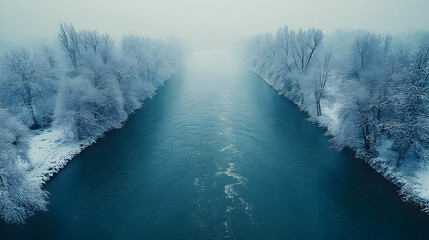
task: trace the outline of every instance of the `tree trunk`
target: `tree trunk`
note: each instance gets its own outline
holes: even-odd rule
[[[35,115],[34,110],[31,104],[29,107],[30,112],[33,122],[33,123],[30,127],[30,129],[36,129],[40,128],[40,126],[37,121],[37,119]]]
[[[362,129],[364,144],[366,150],[369,151],[371,148],[370,142],[369,141],[367,135],[366,127],[363,126]]]
[[[321,110],[320,100],[319,98],[316,102],[317,112],[317,116],[321,116],[322,115]]]

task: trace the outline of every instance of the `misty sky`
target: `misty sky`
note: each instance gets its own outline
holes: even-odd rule
[[[0,44],[24,43],[34,39],[56,39],[58,26],[62,22],[72,23],[78,28],[94,29],[103,32],[109,32],[115,39],[119,39],[125,34],[132,33],[157,37],[165,37],[172,36],[182,38],[194,45],[198,49],[218,49],[227,48],[233,42],[242,37],[246,37],[259,32],[273,32],[279,27],[286,24],[293,28],[319,27],[329,34],[337,29],[365,29],[385,33],[402,34],[422,30],[429,31],[429,0],[287,0],[154,0],[24,0],[0,0]]]

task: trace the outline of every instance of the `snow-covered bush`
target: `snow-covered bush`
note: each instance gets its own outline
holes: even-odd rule
[[[103,88],[98,88],[88,79],[80,77],[75,77],[77,78],[64,80],[59,91],[56,111],[55,112],[55,125],[66,129],[77,139],[81,139],[96,138],[100,136],[106,131],[110,129],[119,127],[126,118],[126,115],[123,106],[123,100],[122,95],[119,89],[113,81],[109,84],[105,83]]]
[[[40,186],[36,185],[28,180],[27,173],[30,167],[27,156],[28,152],[28,129],[17,119],[13,117],[4,109],[0,109],[0,198],[0,217],[8,222],[17,223],[21,223],[29,216],[33,215],[35,211],[41,210],[45,210],[46,204],[46,192],[42,191]]]

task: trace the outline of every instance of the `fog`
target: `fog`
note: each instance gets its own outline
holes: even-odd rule
[[[336,148],[349,148],[388,179],[399,185],[399,191],[407,201],[412,200],[424,211],[429,212],[429,126],[429,93],[426,88],[429,77],[429,42],[416,41],[424,37],[429,41],[429,0],[353,0],[348,1],[332,0],[150,0],[0,0],[0,221],[20,223],[40,210],[47,210],[47,194],[43,189],[44,183],[80,151],[94,142],[108,131],[122,127],[130,114],[141,107],[145,99],[154,96],[157,88],[184,68],[186,54],[180,41],[159,39],[171,38],[182,39],[195,61],[203,62],[198,56],[210,51],[210,61],[196,66],[196,80],[207,77],[206,81],[191,83],[192,91],[203,98],[188,98],[204,105],[206,93],[225,98],[235,108],[240,99],[247,101],[247,107],[259,107],[251,97],[256,91],[247,92],[250,88],[244,87],[240,93],[237,86],[219,94],[215,91],[246,82],[248,77],[231,82],[235,76],[234,71],[246,72],[243,65],[270,85],[308,114],[311,120],[328,131]],[[243,227],[233,223],[230,232],[225,223],[215,227],[214,237],[223,232],[244,234]],[[234,47],[239,58],[230,65],[228,51]],[[244,211],[248,215],[249,204],[240,198],[237,202]],[[228,84],[218,89],[211,83],[218,83],[219,75]],[[189,223],[202,223],[199,216]],[[273,32],[278,29],[276,35],[256,33]],[[221,218],[233,220],[228,213]],[[222,57],[218,58],[213,53],[215,49]],[[207,214],[210,225],[213,216]],[[39,218],[31,222],[40,225]],[[278,135],[268,137],[277,141]],[[263,231],[272,234],[272,228]],[[184,111],[183,120],[189,116]],[[250,117],[262,118],[252,113]],[[47,235],[53,230],[48,226]],[[149,123],[157,118],[148,118]],[[234,165],[229,165],[226,174]],[[330,34],[339,29],[346,30]]]
[[[40,0],[36,1],[20,0],[0,0],[0,46],[22,45],[34,40],[43,41],[52,40],[56,38],[58,27],[61,22],[72,23],[79,29],[95,29],[101,32],[109,32],[117,41],[125,34],[131,33],[156,37],[175,37],[183,39],[194,50],[224,49],[229,47],[238,39],[247,37],[260,32],[271,32],[286,24],[295,29],[300,28],[315,27],[320,28],[329,34],[338,29],[363,29],[385,33],[402,34],[429,29],[429,14],[425,13],[429,7],[429,1],[423,0],[402,1],[398,0],[353,0],[349,1],[333,0],[291,0],[287,1],[273,0],[131,0],[68,0]]]

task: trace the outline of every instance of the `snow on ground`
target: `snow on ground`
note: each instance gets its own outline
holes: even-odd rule
[[[396,164],[397,154],[392,148],[393,144],[393,140],[387,139],[382,139],[376,149],[378,156],[371,159],[367,159],[368,164],[387,179],[400,187],[400,193],[405,201],[409,201],[414,202],[421,206],[425,212],[429,213],[429,151],[424,153],[425,159],[422,161],[405,161],[398,167]],[[318,117],[317,122],[321,126],[326,127],[330,135],[335,135],[338,130],[339,120],[337,114],[341,107],[341,103],[336,102],[332,103],[327,101],[322,101],[323,110],[321,117]]]
[[[77,141],[70,137],[64,129],[53,127],[45,129],[31,131],[30,146],[29,153],[28,153],[30,161],[30,167],[26,164],[22,166],[31,168],[28,176],[33,184],[44,185],[53,175],[61,170],[75,156],[87,147],[96,142],[96,138],[85,140]],[[154,97],[157,88],[152,85],[145,86],[147,90],[145,99]],[[134,110],[136,110],[143,106],[143,102],[142,104]]]
[[[413,185],[412,191],[415,192],[416,196],[426,202],[423,204],[424,210],[425,212],[429,212],[429,166],[428,162],[429,158],[429,151],[425,151],[423,155],[424,155],[424,160],[420,169],[416,174],[415,177],[414,182],[418,184]]]
[[[336,102],[332,103],[328,101],[326,101],[322,99],[321,101],[321,105],[323,106],[322,114],[323,115],[317,118],[318,123],[324,127],[326,127],[330,134],[334,135],[338,131],[339,121],[337,114],[341,107],[341,104]]]
[[[29,157],[32,164],[32,168],[29,174],[30,179],[34,182],[39,184],[43,184],[57,172],[63,168],[67,163],[70,160],[76,155],[82,151],[86,147],[93,143],[89,141],[75,142],[68,140],[66,135],[62,129],[49,128],[33,132],[30,142]]]
[[[77,141],[72,139],[66,131],[60,128],[51,127],[46,129],[32,131],[30,141],[29,157],[31,164],[29,175],[31,182],[41,185],[45,184],[53,175],[61,170],[75,156],[87,147],[96,142],[97,139],[92,139]],[[145,99],[150,98],[157,94],[155,93],[156,88],[152,90],[149,88]],[[136,110],[142,106],[142,103]]]

